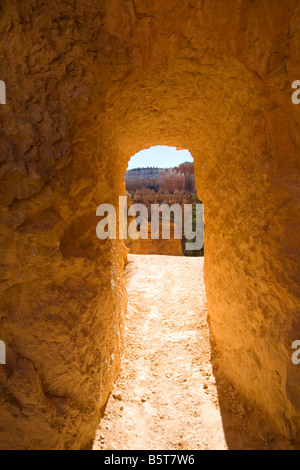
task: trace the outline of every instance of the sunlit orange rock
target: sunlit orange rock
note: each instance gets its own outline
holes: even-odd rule
[[[194,158],[198,197],[205,203],[205,279],[212,341],[215,346],[214,363],[249,400],[257,404],[276,429],[293,439],[300,439],[300,371],[291,361],[292,341],[300,339],[299,290],[299,189],[300,108],[291,102],[291,84],[299,78],[300,44],[300,5],[298,1],[212,0],[208,1],[88,0],[74,3],[61,0],[50,2],[3,0],[1,4],[0,29],[1,78],[6,84],[7,104],[0,107],[0,237],[0,334],[7,347],[7,366],[0,366],[0,449],[80,449],[89,447],[121,363],[123,320],[126,309],[126,295],[123,282],[124,264],[124,243],[118,240],[100,242],[96,236],[96,207],[103,203],[117,204],[120,195],[125,194],[124,175],[131,155],[154,145],[166,145],[189,149]]]

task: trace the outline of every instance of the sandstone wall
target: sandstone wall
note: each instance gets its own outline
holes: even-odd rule
[[[134,194],[137,190],[141,190],[144,188],[153,188],[158,191],[159,186],[158,184],[158,180],[152,180],[146,179],[148,180],[136,180],[126,181],[126,189],[130,194]]]
[[[178,191],[174,194],[158,192],[144,188],[143,190],[137,190],[133,198],[128,199],[128,206],[135,204],[142,204],[147,208],[148,214],[148,239],[144,239],[140,238],[135,240],[128,238],[125,242],[126,247],[131,254],[156,255],[183,256],[182,240],[175,238],[175,232],[177,235],[177,231],[173,221],[167,222],[165,227],[168,231],[170,226],[170,239],[163,239],[163,231],[164,225],[162,221],[160,221],[159,232],[159,240],[152,240],[151,219],[151,204],[167,204],[171,206],[174,204],[192,204],[193,200],[191,195],[181,193]],[[128,224],[134,222],[135,218],[131,217],[128,220]]]
[[[162,168],[138,168],[131,170],[127,170],[125,174],[125,182],[131,181],[142,180],[158,180],[160,175],[160,174],[165,173],[166,170]]]
[[[166,171],[166,173],[160,175],[159,182],[159,187],[163,190],[173,193],[177,190],[187,192],[196,193],[195,181],[194,168],[194,164],[186,162],[177,167],[173,168]]]
[[[177,167],[168,169],[138,169],[127,171],[125,174],[125,178],[126,190],[131,193],[134,193],[135,191],[144,187],[149,187],[153,188],[157,191],[160,189],[173,193],[177,190],[187,192],[196,193],[194,169],[194,164],[186,162]]]
[[[182,192],[177,190],[173,193],[161,190],[157,192],[155,190],[149,189],[144,187],[143,189],[137,190],[132,198],[128,201],[129,205],[134,204],[143,204],[147,209],[150,222],[151,220],[151,206],[154,204],[159,205],[166,204],[170,206],[177,204],[181,205],[183,213],[184,209],[184,204],[191,204],[195,203],[194,196],[191,194]]]
[[[183,256],[182,245],[182,240],[174,238],[174,223],[170,221],[170,233],[171,235],[169,240],[164,240],[162,236],[163,228],[161,223],[160,225],[159,236],[159,240],[151,240],[151,225],[149,222],[148,229],[148,239],[142,239],[134,240],[128,239],[126,242],[126,246],[128,249],[130,254],[153,255],[181,256]]]
[[[99,417],[119,368],[122,348],[122,320],[126,306],[123,282],[123,246],[120,241],[101,243],[96,237],[96,207],[105,202],[116,203],[119,195],[124,193],[124,176],[130,156],[155,144],[189,148],[194,158],[198,196],[205,203],[206,249],[205,276],[212,335],[217,355],[215,361],[239,389],[258,404],[280,430],[291,437],[300,439],[300,388],[299,371],[291,362],[291,342],[300,338],[299,300],[298,191],[300,111],[291,101],[291,83],[299,77],[300,33],[300,6],[298,0],[221,0],[176,0],[163,2],[156,0],[92,0],[69,2],[54,0],[49,4],[40,0],[3,0],[0,13],[1,75],[7,86],[7,105],[0,107],[0,218],[1,224],[0,335],[7,345],[7,366],[0,366],[0,448],[84,448],[89,445]]]
[[[171,193],[175,193],[175,190],[182,191],[186,190],[185,189],[185,177],[183,173],[175,173],[175,172],[171,170],[166,173],[167,174],[161,175],[160,176],[159,183],[159,187],[163,190],[165,190]]]

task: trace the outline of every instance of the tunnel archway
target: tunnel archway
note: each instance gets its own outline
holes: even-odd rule
[[[124,244],[131,254],[145,254],[179,256],[199,256],[204,254],[202,237],[200,227],[203,217],[200,213],[202,206],[198,208],[198,214],[196,218],[197,205],[202,203],[197,197],[194,170],[194,160],[188,150],[165,146],[154,146],[137,153],[132,157],[125,175],[125,182],[127,201],[126,207],[135,214],[135,217],[130,217],[130,221],[134,222],[134,218],[139,217],[139,221],[128,225],[132,228],[133,237],[128,236]],[[191,230],[196,234],[196,227],[198,227],[197,238],[199,246],[187,246],[186,233],[190,225],[188,221],[193,219]],[[155,222],[158,206],[160,213],[160,223],[155,236],[153,236]],[[135,231],[136,223],[138,227],[139,237]],[[191,209],[191,217],[188,219],[188,213]],[[165,222],[161,221],[165,213]],[[166,204],[170,207],[170,213],[166,206]],[[143,233],[140,232],[143,224]]]
[[[291,37],[288,32],[300,15],[299,6],[292,0],[284,15],[278,5],[261,5],[245,0],[240,3],[248,22],[237,7],[226,1],[227,10],[220,12],[220,2],[214,1],[204,10],[201,2],[176,2],[176,8],[137,0],[135,10],[131,3],[117,1],[79,6],[80,28],[70,5],[57,1],[59,11],[68,15],[69,24],[46,5],[39,5],[40,17],[32,14],[30,4],[21,12],[14,2],[5,2],[0,24],[6,54],[3,72],[10,104],[1,110],[2,130],[1,146],[6,157],[1,198],[3,281],[1,285],[2,337],[7,346],[7,368],[1,370],[3,422],[0,441],[7,447],[82,448],[88,445],[119,369],[122,347],[122,320],[126,304],[123,276],[123,246],[119,240],[100,244],[95,234],[97,205],[107,202],[114,204],[124,191],[124,175],[130,157],[140,150],[157,144],[189,148],[195,160],[196,182],[206,209],[206,256],[205,277],[212,336],[218,351],[218,364],[237,388],[262,408],[282,433],[299,439],[300,386],[296,370],[290,360],[290,346],[299,330],[297,311],[297,216],[295,173],[300,138],[297,132],[299,117],[291,102],[289,93],[299,59],[299,34]],[[27,65],[34,74],[16,73],[38,40],[43,46]],[[9,27],[11,17],[20,18],[25,16],[29,21]],[[274,9],[271,24],[267,14],[268,8]],[[287,39],[290,45],[288,55],[283,45]],[[58,38],[52,38],[52,29],[59,31]],[[70,39],[69,28],[75,31],[75,38]]]
[[[276,265],[280,256],[275,234],[277,222],[270,206],[271,200],[285,195],[274,194],[274,187],[267,170],[273,152],[274,137],[268,111],[268,93],[259,77],[250,73],[236,61],[227,57],[223,60],[210,58],[209,64],[199,62],[197,75],[195,61],[189,70],[188,61],[176,66],[177,74],[154,73],[152,82],[147,72],[147,86],[135,79],[127,88],[123,86],[124,94],[110,109],[110,120],[114,111],[119,120],[113,142],[119,147],[121,166],[123,150],[128,148],[127,155],[154,144],[176,145],[182,148],[189,148],[194,158],[197,187],[201,189],[206,210],[206,230],[205,241],[206,249],[205,278],[213,339],[216,343],[222,357],[220,364],[234,383],[249,397],[256,398],[273,415],[278,413],[278,404],[284,393],[284,382],[274,404],[270,407],[270,395],[264,391],[278,388],[278,374],[285,377],[290,351],[286,348],[281,371],[278,360],[278,343],[274,341],[273,333],[280,336],[276,315],[264,325],[266,312],[275,309],[283,295],[282,286],[277,284],[278,273],[270,277],[272,265]],[[271,288],[274,295],[271,308],[271,297],[266,303],[265,294]],[[270,242],[270,232],[265,228],[272,225],[275,238]],[[215,66],[220,71],[220,75],[215,75]],[[154,135],[147,142],[143,137]],[[180,65],[183,73],[179,80]],[[136,147],[133,142],[141,140]]]

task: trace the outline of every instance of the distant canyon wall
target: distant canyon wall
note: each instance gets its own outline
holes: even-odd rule
[[[159,191],[159,190],[166,191],[170,193],[177,191],[196,193],[194,169],[194,164],[186,162],[177,167],[166,169],[144,168],[126,171],[125,178],[126,188],[128,192],[133,193],[137,190],[145,187]]]

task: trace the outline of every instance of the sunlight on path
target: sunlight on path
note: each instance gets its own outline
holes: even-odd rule
[[[203,280],[203,258],[131,255],[126,275],[129,301],[128,316],[126,322],[125,354],[122,373],[116,385],[96,439],[94,448],[111,450],[142,449],[160,450],[201,449],[227,449],[218,402],[217,391],[210,361],[209,329],[206,322],[205,291]]]

